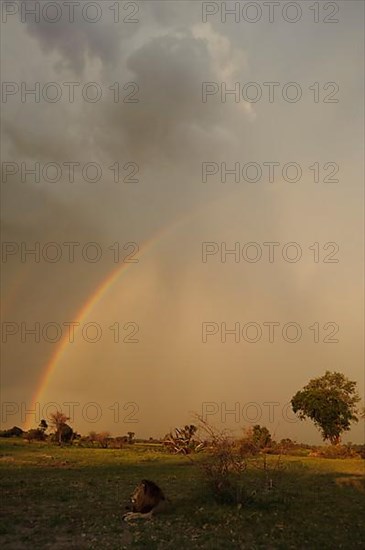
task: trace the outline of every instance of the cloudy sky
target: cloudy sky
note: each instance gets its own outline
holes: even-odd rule
[[[173,427],[191,420],[191,412],[210,412],[209,421],[236,430],[253,422],[267,425],[276,436],[319,443],[320,437],[312,424],[296,422],[287,405],[296,390],[326,370],[340,370],[364,388],[363,303],[363,2],[334,2],[311,11],[312,2],[282,2],[273,11],[257,2],[240,2],[236,16],[222,13],[235,3],[186,1],[76,2],[74,6],[61,2],[2,2],[2,231],[3,425],[34,425],[56,404],[72,415],[72,424],[78,432],[107,429],[117,436],[133,430],[139,436],[162,435]],[[345,438],[359,442],[364,426],[358,425]]]

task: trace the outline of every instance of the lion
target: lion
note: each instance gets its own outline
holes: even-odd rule
[[[131,496],[131,504],[125,508],[130,511],[123,515],[123,521],[129,521],[138,518],[150,519],[154,515],[162,511],[166,506],[168,500],[161,489],[153,481],[144,479],[136,488]]]

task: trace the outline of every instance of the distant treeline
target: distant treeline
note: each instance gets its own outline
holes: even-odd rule
[[[109,432],[99,432],[92,431],[83,436],[72,430],[70,426],[64,424],[57,430],[47,434],[48,424],[43,420],[38,428],[25,431],[16,426],[9,429],[0,431],[0,438],[21,438],[29,442],[40,441],[54,444],[81,447],[109,449],[119,449],[136,444],[155,446],[169,453],[186,455],[203,451],[209,451],[211,446],[211,440],[207,439],[203,440],[194,438],[198,428],[194,425],[187,425],[181,428],[177,428],[160,439],[156,438],[141,439],[135,438],[134,431],[122,436],[112,437]],[[256,456],[260,454],[306,456],[328,458],[365,458],[365,445],[358,445],[351,443],[344,445],[331,445],[321,446],[298,443],[289,438],[285,438],[275,442],[266,426],[255,425],[245,431],[242,437],[232,439],[237,450],[243,456]]]

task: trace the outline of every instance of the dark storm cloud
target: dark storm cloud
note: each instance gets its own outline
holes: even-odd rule
[[[106,21],[105,15],[111,2],[102,2],[104,18],[94,23],[85,20],[79,7],[74,10],[74,21],[70,23],[69,11],[63,6],[61,19],[53,23],[41,16],[39,22],[30,16],[26,18],[26,28],[30,35],[38,39],[45,54],[56,51],[64,58],[61,65],[71,68],[78,76],[84,71],[87,58],[98,58],[105,65],[116,63],[118,59],[119,44],[121,39],[130,37],[135,31],[135,25],[124,25],[122,34],[116,31],[116,25],[113,21],[111,11],[110,16]],[[30,10],[36,3],[32,0],[27,2],[27,6]]]
[[[175,158],[186,153],[178,147],[188,146],[188,142],[178,138],[183,134],[185,127],[197,126],[207,131],[212,124],[208,116],[213,114],[211,109],[201,109],[200,95],[201,87],[201,75],[204,70],[208,76],[212,73],[208,51],[203,42],[186,35],[181,37],[167,35],[162,37],[155,38],[131,54],[127,61],[128,68],[133,74],[133,81],[138,84],[140,101],[137,109],[128,104],[113,105],[107,123],[113,132],[112,139],[117,148],[121,142],[134,154],[152,157],[157,154],[168,157],[174,153]]]
[[[218,81],[221,77],[219,71],[212,57],[207,40],[195,37],[191,31],[174,32],[153,38],[131,53],[126,61],[126,65],[139,89],[138,95],[139,101],[138,105],[124,103],[111,105],[106,116],[103,120],[105,127],[101,137],[105,142],[102,147],[108,150],[126,150],[138,158],[151,161],[162,158],[173,161],[186,160],[187,156],[197,156],[216,149],[234,138],[235,129],[233,124],[237,114],[230,105],[202,103],[202,82]],[[240,131],[246,127],[247,119],[244,112],[240,118]]]

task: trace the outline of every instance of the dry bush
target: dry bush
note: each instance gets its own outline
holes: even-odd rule
[[[277,473],[282,470],[282,463],[280,455],[275,462],[268,462],[265,452],[260,455],[257,447],[251,445],[246,454],[241,441],[235,439],[225,430],[219,430],[209,424],[201,417],[196,415],[199,432],[204,436],[205,448],[204,457],[198,460],[192,459],[200,469],[216,500],[220,502],[233,503],[241,506],[263,496],[274,489],[274,478],[277,478]]]
[[[350,444],[346,445],[330,445],[317,448],[310,453],[309,456],[323,458],[333,458],[343,459],[352,458],[365,458],[365,445],[353,445]]]

